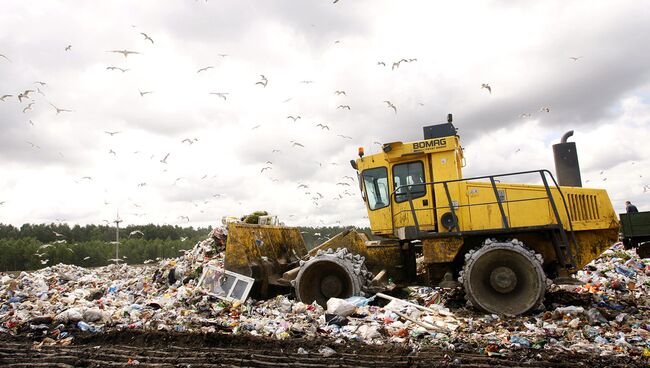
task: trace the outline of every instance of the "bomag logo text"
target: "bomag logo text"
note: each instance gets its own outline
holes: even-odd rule
[[[424,141],[413,143],[413,148],[414,150],[418,150],[430,148],[442,147],[446,146],[446,138],[438,138],[440,139],[435,139]]]

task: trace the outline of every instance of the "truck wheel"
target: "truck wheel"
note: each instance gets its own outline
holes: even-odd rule
[[[336,250],[330,249],[318,252],[316,256],[305,262],[301,267],[294,284],[298,300],[308,305],[315,301],[325,308],[328,299],[334,297],[343,299],[352,296],[363,296],[368,282],[372,279],[372,275],[366,268],[364,263],[365,257],[349,253],[347,249],[341,248]]]
[[[650,242],[644,242],[639,245],[636,250],[637,254],[640,258],[650,258]]]
[[[472,306],[486,312],[498,314],[517,315],[524,313],[540,305],[543,299],[546,288],[546,277],[542,267],[542,260],[541,256],[524,247],[522,243],[515,239],[505,242],[498,242],[488,239],[481,248],[469,253],[465,257],[465,263],[460,280],[463,284],[468,302]]]

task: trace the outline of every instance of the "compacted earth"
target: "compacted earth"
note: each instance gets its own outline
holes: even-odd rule
[[[386,345],[369,345],[347,341],[343,344],[330,340],[311,340],[301,339],[279,340],[239,335],[128,331],[100,334],[80,333],[69,346],[49,346],[27,336],[17,337],[0,335],[0,367],[98,367],[136,365],[146,367],[364,367],[594,367],[644,367],[649,363],[622,356],[601,356],[597,354],[585,354],[528,349],[513,350],[505,356],[489,356],[484,353],[478,353],[475,346],[458,346],[454,351],[431,347],[413,351],[408,346]]]

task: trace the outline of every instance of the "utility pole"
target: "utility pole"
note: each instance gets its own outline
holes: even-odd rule
[[[115,220],[113,221],[116,225],[116,239],[115,243],[116,247],[115,260],[116,264],[119,264],[119,243],[119,225],[123,220],[119,218],[119,211],[117,211],[117,215]]]

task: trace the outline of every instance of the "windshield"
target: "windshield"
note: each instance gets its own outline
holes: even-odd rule
[[[379,168],[366,169],[362,174],[367,197],[369,209],[374,210],[388,206],[389,202],[388,177],[386,167],[377,167]]]

